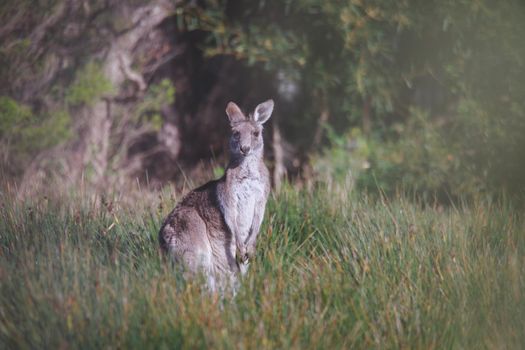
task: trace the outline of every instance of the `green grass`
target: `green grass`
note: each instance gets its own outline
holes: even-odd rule
[[[389,200],[374,199],[339,188],[322,187],[299,191],[287,187],[269,201],[265,221],[258,244],[257,256],[235,300],[226,300],[202,291],[197,282],[185,282],[162,260],[157,247],[157,232],[162,218],[178,199],[164,191],[159,197],[143,196],[133,204],[89,199],[77,194],[61,200],[37,198],[30,202],[16,202],[4,193],[0,221],[0,348],[269,348],[423,348],[523,348],[525,344],[525,230],[524,219],[510,205],[483,200],[448,208],[419,203],[402,197]]]

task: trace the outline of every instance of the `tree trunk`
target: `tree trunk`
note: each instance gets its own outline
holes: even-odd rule
[[[322,97],[320,98],[321,104],[320,114],[318,120],[316,130],[314,134],[312,147],[315,151],[320,145],[322,140],[323,132],[324,127],[329,118],[330,113],[329,108],[326,101],[326,98],[322,92]]]
[[[284,163],[284,155],[283,144],[279,127],[277,120],[278,119],[274,119],[272,127],[273,127],[273,139],[272,141],[274,157],[274,162],[273,180],[275,188],[277,191],[280,189],[283,179],[286,174],[286,169]]]
[[[143,159],[135,154],[130,161],[128,152],[131,144],[144,134],[144,130],[132,122],[134,102],[141,101],[147,86],[141,68],[132,68],[132,64],[136,61],[137,47],[151,38],[151,34],[161,22],[173,14],[173,3],[166,0],[157,0],[142,6],[134,7],[128,3],[122,2],[112,9],[113,13],[125,14],[130,20],[130,25],[126,29],[114,34],[104,54],[104,49],[93,53],[93,59],[101,60],[102,71],[113,87],[114,93],[99,97],[90,105],[86,105],[75,111],[75,124],[73,134],[79,135],[68,143],[55,149],[44,151],[26,171],[21,184],[22,193],[28,188],[32,192],[39,191],[35,184],[46,187],[45,181],[50,181],[41,174],[54,174],[58,177],[68,177],[60,182],[64,186],[78,183],[81,177],[98,188],[105,188],[111,183],[122,183],[122,174],[130,174],[126,169],[116,169],[109,171],[116,163],[122,166],[133,163],[133,169],[142,168],[135,163]],[[63,7],[58,7],[57,14],[43,24],[48,28],[64,13]],[[126,83],[131,81],[133,88],[130,96],[130,85]]]
[[[369,135],[371,130],[371,100],[370,96],[366,96],[364,101],[363,108],[363,118],[362,122],[363,132],[365,135]]]

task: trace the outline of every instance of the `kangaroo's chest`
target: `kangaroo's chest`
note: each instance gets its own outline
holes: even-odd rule
[[[233,192],[234,196],[235,208],[236,216],[235,220],[239,231],[242,235],[247,237],[251,228],[256,211],[260,207],[265,205],[264,200],[264,188],[262,182],[246,179],[235,185],[235,188]]]

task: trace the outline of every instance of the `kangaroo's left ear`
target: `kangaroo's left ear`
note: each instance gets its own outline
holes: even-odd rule
[[[260,124],[262,124],[266,122],[270,117],[272,113],[274,106],[274,101],[270,99],[258,105],[255,109],[253,116],[254,121]]]

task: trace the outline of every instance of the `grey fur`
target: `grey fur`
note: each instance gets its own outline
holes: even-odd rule
[[[182,264],[189,273],[204,273],[210,289],[215,290],[234,285],[239,275],[246,273],[250,259],[255,253],[256,241],[263,218],[270,187],[269,173],[263,161],[263,149],[262,124],[268,120],[272,113],[274,104],[272,99],[258,105],[253,114],[247,118],[235,103],[231,102],[227,105],[226,111],[232,128],[232,134],[230,138],[230,161],[223,177],[212,181],[190,192],[182,199],[165,220],[159,234],[160,247],[178,264]]]

